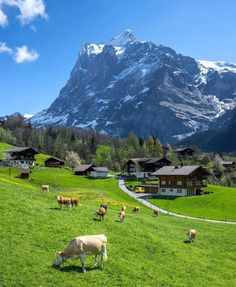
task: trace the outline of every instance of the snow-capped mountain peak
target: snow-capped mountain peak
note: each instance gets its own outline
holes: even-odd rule
[[[147,41],[139,41],[133,34],[131,30],[126,30],[106,44],[87,43],[82,45],[77,62],[74,67],[67,83],[61,90],[59,95],[49,108],[33,116],[31,122],[37,125],[58,125],[62,124],[82,128],[94,128],[104,133],[121,136],[126,136],[131,130],[141,137],[146,137],[150,135],[155,135],[163,142],[171,142],[190,135],[199,131],[207,130],[214,121],[219,121],[222,116],[236,106],[236,65],[223,62],[198,61],[193,58],[176,53],[173,49]]]
[[[122,33],[117,36],[113,37],[109,42],[110,45],[121,47],[121,46],[125,46],[134,42],[138,40],[133,33],[131,29],[127,29]]]

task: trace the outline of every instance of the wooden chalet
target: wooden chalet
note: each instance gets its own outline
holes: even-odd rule
[[[95,166],[92,164],[83,164],[85,165],[80,165],[79,167],[74,169],[74,173],[75,175],[84,176],[88,176],[92,170],[92,168]]]
[[[38,152],[32,148],[30,147],[14,147],[14,148],[3,151],[9,155],[9,159],[7,160],[11,166],[25,166],[34,165],[35,158],[34,158],[37,153],[38,155]]]
[[[89,174],[90,177],[97,178],[107,178],[108,176],[109,169],[106,167],[92,167],[92,169]]]
[[[64,161],[59,159],[55,157],[52,157],[48,158],[48,159],[44,161],[45,167],[49,167],[60,168],[64,167],[65,163]]]
[[[195,155],[195,150],[191,148],[187,147],[183,148],[180,148],[173,150],[174,154],[175,152],[178,157],[186,159],[191,158]]]
[[[134,158],[130,159],[124,164],[123,168],[124,172],[128,174],[129,175],[133,175],[139,178],[149,177],[152,173],[164,166],[168,166],[172,163],[167,158],[163,157],[164,158]]]
[[[225,169],[226,170],[231,170],[235,169],[236,165],[236,163],[233,161],[221,161],[220,163]]]
[[[202,193],[202,188],[207,186],[204,181],[210,174],[206,169],[200,166],[165,166],[153,173],[153,175],[159,178],[158,192],[160,195],[173,196],[190,196],[197,195]]]

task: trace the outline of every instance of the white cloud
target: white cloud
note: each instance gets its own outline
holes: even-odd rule
[[[7,16],[0,8],[0,26],[4,27],[7,26],[8,22]]]
[[[45,5],[43,0],[0,0],[0,9],[1,7],[0,14],[0,25],[3,26],[7,25],[7,17],[5,13],[3,11],[3,7],[5,6],[16,7],[19,9],[20,13],[17,17],[20,21],[23,24],[27,24],[31,22],[37,18],[37,17],[41,17],[46,19],[49,17],[48,16],[45,11]],[[4,24],[5,25],[1,25],[1,19]]]
[[[11,54],[12,53],[12,49],[8,47],[7,47],[6,43],[2,42],[0,42],[0,53],[7,53]]]
[[[29,50],[27,46],[23,45],[25,46],[20,47],[16,47],[16,50],[13,57],[14,61],[17,63],[32,62],[38,59],[39,55],[36,51],[32,50]]]

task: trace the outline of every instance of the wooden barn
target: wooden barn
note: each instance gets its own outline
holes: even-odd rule
[[[193,158],[193,157],[195,154],[195,150],[191,148],[187,147],[183,147],[185,148],[180,148],[173,150],[174,154],[175,152],[177,156],[181,158],[186,159]]]
[[[55,157],[52,157],[48,158],[48,159],[44,161],[45,167],[49,167],[60,168],[64,167],[65,163],[64,161],[59,159]]]
[[[80,165],[79,167],[74,169],[74,173],[75,175],[84,176],[88,176],[92,170],[92,168],[95,166],[92,164],[83,164],[85,165]]]
[[[224,168],[225,170],[230,171],[235,169],[236,165],[234,161],[221,161],[220,163]]]
[[[28,179],[30,177],[30,173],[31,173],[30,169],[21,169],[20,174],[20,178],[23,179]]]
[[[173,196],[191,196],[203,193],[201,188],[206,187],[205,181],[210,174],[206,169],[200,166],[184,166],[165,166],[153,173],[154,176],[158,177],[159,181],[158,189],[160,195]]]
[[[9,165],[14,166],[25,166],[34,165],[35,158],[34,158],[37,153],[38,155],[38,152],[32,148],[30,147],[14,147],[14,148],[6,150],[4,152],[9,155],[9,160],[8,158]]]
[[[149,177],[151,174],[160,168],[164,166],[168,166],[172,163],[167,158],[163,157],[161,158],[134,158],[130,159],[125,163],[123,167],[124,173],[126,173],[129,175],[133,175],[139,178]]]

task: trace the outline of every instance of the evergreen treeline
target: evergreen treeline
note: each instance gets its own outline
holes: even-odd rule
[[[101,134],[93,130],[85,130],[61,126],[50,126],[38,129],[32,126],[31,122],[26,122],[24,118],[19,114],[11,116],[9,116],[0,121],[0,141],[17,146],[29,146],[34,148],[39,152],[55,156],[62,159],[66,159],[68,152],[74,152],[78,154],[83,164],[84,163],[93,163],[99,165],[105,165],[112,170],[120,170],[122,165],[128,158],[135,157],[158,157],[164,155],[160,141],[156,137],[151,136],[146,139],[138,138],[132,131],[125,140],[123,139]]]

